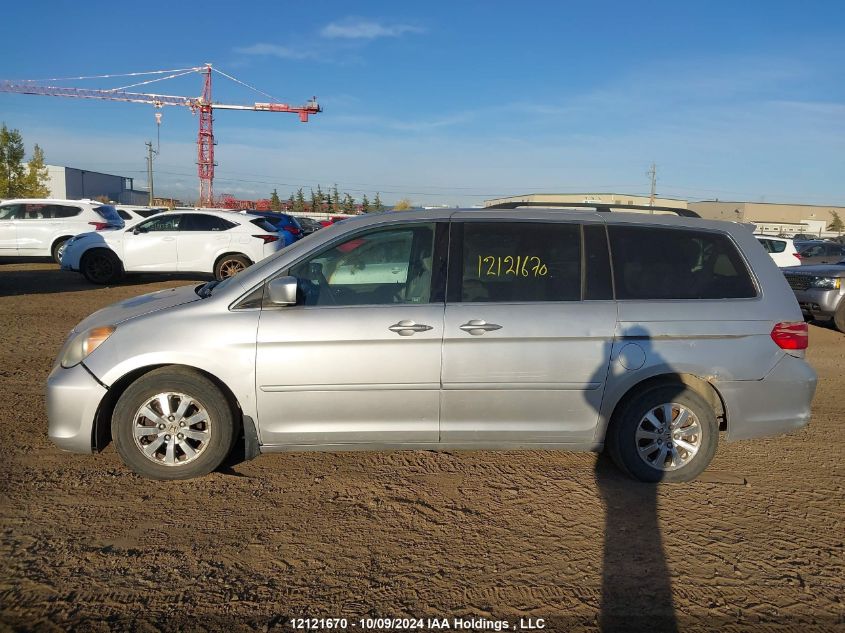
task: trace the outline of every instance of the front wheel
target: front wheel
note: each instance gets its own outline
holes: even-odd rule
[[[222,280],[235,275],[248,267],[251,263],[247,258],[241,255],[225,255],[219,259],[214,268],[214,275],[217,280]]]
[[[123,269],[119,258],[112,251],[100,249],[88,252],[82,258],[80,265],[80,269],[83,275],[89,282],[100,285],[104,285],[118,281],[123,275]]]
[[[837,330],[842,333],[845,333],[845,299],[841,299],[839,304],[834,314],[833,322]]]
[[[211,380],[192,370],[176,367],[163,367],[144,375],[128,387],[117,402],[112,419],[112,435],[118,452],[126,465],[142,476],[159,480],[179,480],[205,475],[219,466],[230,452],[236,439],[236,423],[231,406],[221,391]]]
[[[689,388],[679,384],[650,389],[633,398],[615,415],[608,432],[607,443],[610,455],[619,467],[641,481],[652,482],[681,482],[694,480],[709,464],[715,453],[718,442],[718,427],[713,409],[699,394]]]

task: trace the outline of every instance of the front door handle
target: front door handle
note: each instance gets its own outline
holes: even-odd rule
[[[401,336],[412,336],[414,333],[427,331],[433,329],[433,327],[428,325],[415,323],[413,320],[403,320],[387,328]]]
[[[166,237],[162,238],[162,241],[166,242],[170,242],[175,240],[175,238],[173,237]]]
[[[502,326],[497,324],[487,323],[486,321],[479,319],[473,319],[466,323],[461,325],[460,329],[472,335],[481,335],[488,331],[494,331],[502,328]]]

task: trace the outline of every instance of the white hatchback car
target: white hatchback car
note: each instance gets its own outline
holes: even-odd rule
[[[114,283],[126,273],[139,272],[189,272],[212,273],[218,280],[230,277],[252,264],[283,248],[284,244],[275,228],[262,218],[245,214],[236,214],[225,211],[186,211],[160,213],[130,226],[124,230],[97,233],[91,232],[79,235],[68,241],[61,263],[63,269],[81,272],[90,282],[100,284]]]
[[[759,234],[754,235],[774,261],[778,267],[783,268],[801,264],[801,258],[797,251],[792,239]]]
[[[0,256],[35,257],[53,257],[56,262],[60,262],[64,247],[68,240],[75,235],[93,230],[100,231],[124,227],[125,223],[113,206],[90,200],[38,199],[11,199],[0,204]]]

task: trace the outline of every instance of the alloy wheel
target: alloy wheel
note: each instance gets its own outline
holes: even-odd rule
[[[650,467],[663,471],[672,471],[682,468],[694,458],[702,444],[702,426],[694,413],[684,405],[677,403],[664,403],[653,408],[642,417],[636,429],[635,439],[638,456]]]
[[[155,395],[147,400],[136,412],[133,422],[133,434],[136,447],[151,461],[166,466],[180,466],[191,462],[198,458],[208,447],[212,432],[212,424],[206,408],[197,400],[186,394],[173,392],[164,392]]]

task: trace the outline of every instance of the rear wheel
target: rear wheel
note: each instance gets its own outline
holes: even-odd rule
[[[713,409],[698,393],[680,384],[652,388],[633,398],[615,415],[608,433],[607,443],[610,455],[619,467],[637,479],[648,482],[680,482],[693,480],[709,465],[715,453],[718,442],[718,427]]]
[[[112,419],[112,433],[118,452],[126,465],[141,476],[162,480],[186,479],[205,475],[219,466],[229,453],[236,439],[236,423],[231,406],[221,391],[211,380],[192,370],[175,367],[165,367],[146,374],[130,385],[117,402]]]
[[[51,251],[52,257],[56,263],[61,264],[61,258],[65,248],[67,242],[70,238],[59,238],[53,246]]]
[[[252,263],[245,256],[233,254],[231,255],[226,255],[220,258],[215,265],[214,271],[214,275],[217,280],[222,280],[235,275],[248,267]]]
[[[86,253],[82,258],[80,265],[80,269],[85,278],[90,282],[95,284],[104,285],[118,281],[123,275],[123,270],[122,265],[117,255],[112,252],[107,250],[100,249]]]

